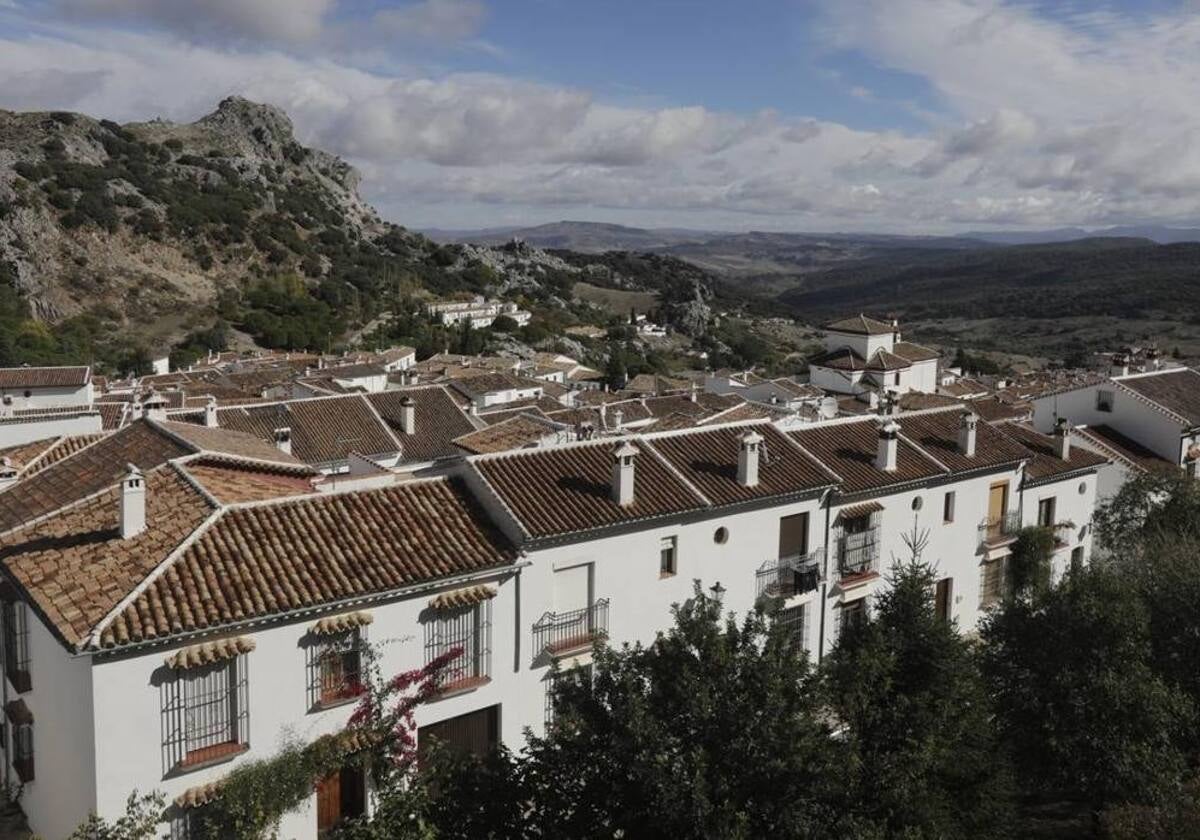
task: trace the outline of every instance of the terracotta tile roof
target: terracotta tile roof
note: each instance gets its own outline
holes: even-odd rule
[[[220,427],[212,428],[197,424],[169,421],[159,421],[158,424],[169,433],[180,438],[194,450],[264,461],[287,464],[301,464],[300,459],[279,450],[273,442],[269,442],[251,433]]]
[[[479,457],[471,461],[471,466],[509,510],[527,535],[535,539],[554,537],[675,514],[704,507],[706,502],[651,450],[634,439],[641,452],[635,457],[635,501],[624,508],[611,498],[613,453],[619,441],[611,440],[546,449],[520,451],[504,455]]]
[[[534,380],[527,380],[523,382],[513,374],[481,371],[475,375],[453,379],[448,385],[471,399],[477,398],[486,394],[517,389],[543,388],[544,383]]]
[[[206,499],[169,464],[146,472],[146,531],[129,539],[122,539],[118,529],[120,506],[117,478],[107,482],[112,487],[58,514],[0,537],[0,562],[29,597],[33,606],[68,646],[75,647],[172,551],[209,516],[213,509]]]
[[[273,444],[275,428],[291,428],[291,448],[294,456],[305,463],[316,465],[344,461],[352,449],[376,457],[400,451],[400,443],[362,395],[321,397],[260,405],[223,408],[218,410],[219,426],[248,433]],[[380,398],[388,394],[369,395]]]
[[[1068,460],[1064,461],[1058,457],[1054,438],[1043,434],[1023,423],[1011,423],[1003,425],[1003,433],[1016,440],[1029,451],[1030,456],[1025,469],[1026,481],[1030,485],[1052,480],[1084,470],[1093,470],[1109,462],[1106,457],[1078,446],[1071,446]]]
[[[861,371],[866,369],[867,361],[850,348],[842,348],[821,354],[809,360],[809,364],[844,371]]]
[[[707,416],[715,412],[698,402],[692,402],[689,395],[676,395],[672,396],[648,397],[643,402],[650,415],[657,418],[666,416],[673,413],[682,414],[696,418]]]
[[[969,400],[969,404],[981,418],[990,423],[994,423],[1012,420],[1027,419],[1033,416],[1033,405],[1024,401],[1003,399],[1001,393]]]
[[[123,428],[70,457],[65,458],[0,493],[0,534],[58,510],[117,483],[124,474],[129,463],[133,463],[145,472],[170,460],[195,451],[142,420]]]
[[[536,406],[519,406],[515,408],[506,408],[496,411],[480,412],[478,419],[488,425],[494,425],[518,416],[524,415],[544,419],[549,419],[546,412]]]
[[[1200,426],[1200,373],[1189,368],[1181,368],[1164,372],[1114,379],[1119,385],[1132,391],[1152,402],[1183,418],[1190,426]]]
[[[939,391],[948,396],[961,398],[987,395],[991,393],[990,389],[973,379],[967,378],[961,378],[951,384],[940,386]]]
[[[933,360],[940,358],[940,354],[936,351],[918,344],[907,342],[896,342],[892,349],[893,353],[911,362],[917,362]]]
[[[1174,470],[1179,466],[1165,459],[1146,447],[1106,425],[1078,427],[1074,430],[1075,434],[1082,437],[1115,460],[1142,471]]]
[[[125,402],[98,401],[93,403],[93,408],[100,413],[103,428],[106,432],[118,429],[128,420],[127,415],[129,404]]]
[[[869,419],[818,425],[789,432],[789,436],[808,452],[843,479],[840,492],[849,494],[927,479],[944,474],[945,470],[917,447],[902,437],[898,445],[897,470],[890,472],[880,470],[874,466],[878,443],[878,431],[875,419]]]
[[[701,426],[722,423],[744,422],[761,419],[779,419],[791,415],[788,411],[758,403],[744,402],[723,411],[700,420],[697,424]]]
[[[352,597],[382,593],[425,581],[511,565],[517,554],[459,482],[446,479],[409,482],[377,490],[320,495],[228,509],[160,573],[105,629],[100,643],[106,647],[217,627],[232,622],[318,606]]]
[[[688,429],[694,428],[699,425],[699,420],[696,416],[679,413],[672,413],[658,419],[642,429],[654,432]]]
[[[256,501],[309,494],[316,492],[313,482],[318,475],[302,464],[297,468],[272,467],[267,465],[251,464],[233,459],[208,456],[201,456],[182,464],[183,469],[208,492],[223,504]]]
[[[828,323],[824,326],[824,330],[863,335],[880,335],[893,333],[896,328],[892,323],[873,318],[865,315],[860,314],[856,316]]]
[[[731,426],[644,438],[645,442],[657,451],[713,504],[722,505],[810,492],[836,483],[836,479],[768,422],[744,426]],[[760,453],[759,482],[755,487],[744,487],[737,482],[737,467],[741,438],[750,430],[763,437]]]
[[[88,383],[91,371],[89,366],[49,366],[43,367],[21,366],[23,367],[0,368],[0,389],[42,388],[57,387],[82,387]]]
[[[382,367],[376,364],[366,363],[359,363],[333,367],[328,367],[321,370],[320,376],[327,378],[349,379],[386,376],[388,372]]]
[[[406,462],[428,461],[462,454],[454,443],[454,439],[475,430],[475,426],[444,387],[435,385],[409,388],[366,395],[366,399],[384,420],[401,445],[402,460]],[[401,402],[407,396],[414,401],[416,430],[414,434],[406,434],[400,429]]]
[[[907,359],[882,349],[876,351],[866,365],[867,369],[873,371],[889,371],[904,370],[911,367],[911,363]]]
[[[12,466],[20,471],[31,465],[57,444],[60,438],[51,437],[48,438],[0,449],[0,461],[7,458]]]
[[[565,435],[569,433],[563,426],[546,419],[524,414],[519,414],[501,422],[456,438],[454,442],[466,452],[472,454],[492,453],[524,448],[538,444],[543,438],[561,433]]]
[[[904,415],[897,418],[903,435],[954,472],[965,472],[1019,462],[1028,457],[1027,451],[1020,445],[987,423],[977,423],[975,456],[967,457],[958,451],[958,434],[959,422],[965,410],[959,409]]]
[[[479,412],[479,417],[484,418],[489,414],[510,411],[517,409],[536,408],[546,413],[561,410],[565,407],[558,399],[544,395],[533,398],[515,400],[499,405],[489,407]]]
[[[945,395],[911,391],[900,395],[897,404],[901,411],[915,411],[942,407],[961,406],[962,402],[956,398]]]
[[[90,445],[105,437],[109,433],[104,432],[95,434],[81,435],[73,435],[60,437],[34,460],[29,463],[22,476],[24,478],[35,474],[64,459],[73,455]]]

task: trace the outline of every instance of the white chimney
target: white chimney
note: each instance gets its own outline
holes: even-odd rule
[[[155,391],[153,389],[149,396],[142,404],[143,416],[156,421],[165,421],[167,418],[166,409],[167,403],[166,399]]]
[[[1070,441],[1071,427],[1066,417],[1061,417],[1056,420],[1054,428],[1055,453],[1060,460],[1068,461],[1070,457],[1071,442]]]
[[[216,398],[210,396],[205,405],[204,421],[204,425],[210,428],[214,428],[218,426],[217,411],[217,402]]]
[[[614,431],[620,431],[622,427],[623,417],[623,411],[620,409],[614,409],[613,414],[613,423],[612,427]]]
[[[15,411],[12,397],[9,395],[5,395],[0,403],[0,417],[8,418],[14,416]]]
[[[126,474],[121,482],[120,533],[122,539],[129,539],[143,532],[146,527],[146,491],[143,473],[133,464],[128,464]]]
[[[979,415],[973,411],[969,411],[958,418],[958,451],[960,455],[965,455],[969,458],[975,458],[975,443],[976,431],[979,426]]]
[[[893,420],[887,419],[879,425],[877,449],[875,464],[876,468],[882,471],[889,472],[895,471],[897,467],[898,449],[900,426]]]
[[[415,403],[411,397],[405,396],[401,401],[400,424],[402,432],[407,435],[412,435],[416,433],[415,426]]]
[[[741,437],[739,450],[737,474],[737,482],[744,487],[755,487],[759,482],[759,468],[760,448],[764,438],[754,430],[749,430]]]
[[[292,448],[291,431],[290,427],[280,427],[273,430],[273,439],[276,446],[280,451],[288,455],[292,455]]]
[[[625,507],[633,504],[635,497],[635,474],[634,459],[639,450],[630,441],[626,440],[619,445],[613,452],[614,462],[612,472],[612,498],[618,505]]]

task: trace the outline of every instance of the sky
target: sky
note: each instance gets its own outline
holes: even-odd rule
[[[1195,225],[1200,216],[1200,0],[458,0],[0,0],[0,109],[75,110],[124,122],[157,118],[194,121],[232,93],[281,107],[292,117],[300,141],[344,156],[363,172],[362,192],[386,217],[413,228],[467,229],[542,223],[565,219],[715,230],[864,231],[922,233],[1148,223]]]

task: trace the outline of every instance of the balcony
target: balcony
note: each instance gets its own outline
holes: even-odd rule
[[[863,531],[842,535],[837,542],[839,573],[843,579],[867,575],[877,571],[879,554],[879,526],[874,526]]]
[[[821,568],[825,556],[822,548],[806,554],[793,555],[769,561],[756,571],[756,582],[757,598],[789,598],[815,590],[820,582]]]
[[[1076,530],[1075,524],[1068,522],[1062,522],[1054,525],[1052,527],[1056,547],[1061,548],[1069,546],[1071,543]]]
[[[1005,544],[1014,540],[1021,527],[1019,511],[1009,511],[999,516],[986,518],[979,526],[979,539],[981,544],[987,547]]]
[[[558,656],[589,647],[594,643],[607,637],[608,627],[609,599],[599,599],[586,608],[565,612],[546,612],[533,627],[535,650]]]

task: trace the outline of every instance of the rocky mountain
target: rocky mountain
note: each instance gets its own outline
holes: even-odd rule
[[[297,348],[328,345],[377,321],[402,299],[460,292],[521,295],[529,306],[568,309],[575,279],[585,275],[587,261],[567,261],[532,247],[495,248],[440,244],[382,219],[358,194],[359,174],[341,158],[297,143],[290,119],[279,109],[234,97],[222,101],[214,112],[188,125],[159,121],[123,125],[69,112],[23,113],[0,111],[0,363],[98,359],[120,365],[123,355],[163,350],[218,322],[233,327],[236,335],[264,346]],[[612,282],[658,291],[654,277],[618,278]],[[677,293],[691,301],[707,292],[689,288]]]

